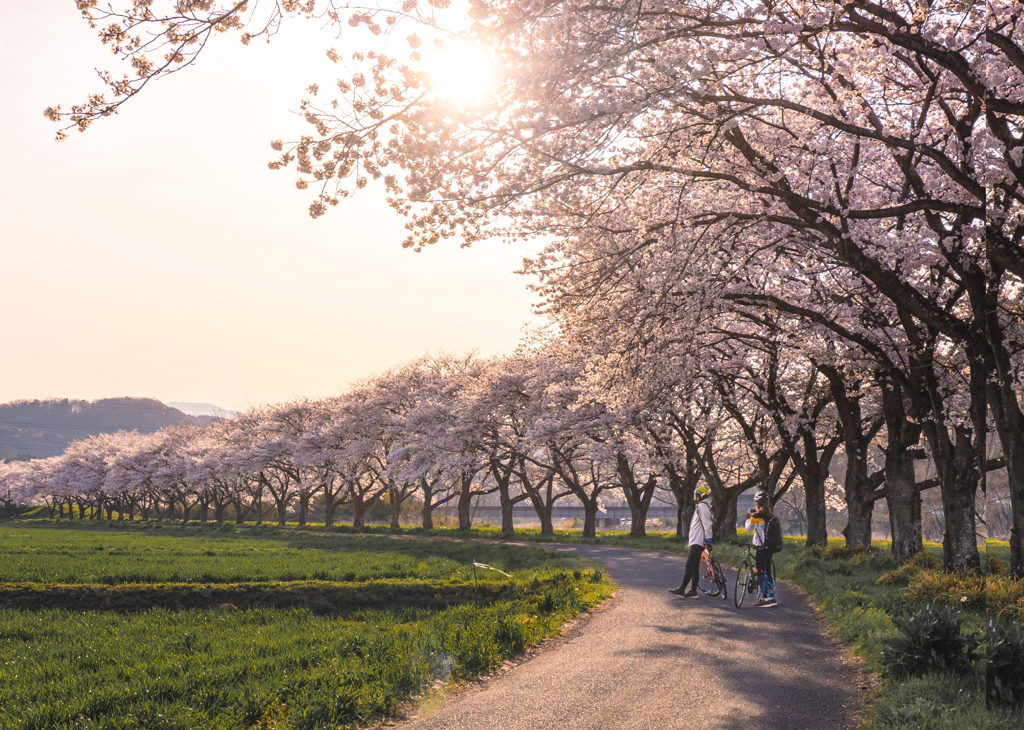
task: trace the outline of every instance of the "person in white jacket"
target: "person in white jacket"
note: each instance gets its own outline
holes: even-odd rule
[[[701,556],[706,549],[710,551],[713,540],[713,528],[710,502],[707,498],[710,493],[708,487],[702,485],[695,490],[694,497],[696,505],[689,529],[689,542],[690,548],[683,580],[681,585],[675,589],[670,589],[669,592],[686,598],[698,598],[697,586]],[[689,583],[693,583],[688,591],[686,588]]]

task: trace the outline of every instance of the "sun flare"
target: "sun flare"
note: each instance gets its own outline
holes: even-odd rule
[[[433,88],[439,98],[461,105],[480,103],[490,93],[493,76],[492,62],[481,49],[470,44],[461,43],[439,47],[428,61]]]

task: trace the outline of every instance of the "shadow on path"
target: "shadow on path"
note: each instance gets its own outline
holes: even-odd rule
[[[602,562],[621,589],[609,606],[598,610],[580,630],[490,682],[472,686],[442,701],[438,709],[400,725],[405,729],[528,730],[543,728],[660,728],[736,730],[836,730],[856,725],[852,707],[858,702],[858,672],[853,662],[845,661],[843,649],[825,634],[808,601],[779,583],[780,608],[736,610],[732,602],[715,597],[683,600],[665,592],[680,583],[686,556],[613,547],[544,545],[550,549],[574,551]]]

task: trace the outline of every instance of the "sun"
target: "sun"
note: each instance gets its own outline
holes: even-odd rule
[[[492,62],[483,50],[466,42],[456,42],[436,47],[427,60],[433,90],[439,99],[461,106],[480,104],[491,94],[494,75]]]

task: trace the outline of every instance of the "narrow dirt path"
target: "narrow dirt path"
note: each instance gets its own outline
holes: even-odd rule
[[[600,608],[577,630],[570,630],[564,639],[489,682],[471,686],[444,699],[439,706],[397,726],[405,730],[507,730],[637,728],[741,730],[830,730],[856,726],[854,709],[860,702],[858,669],[835,640],[829,637],[807,601],[781,583],[778,588],[780,607],[772,609],[734,608],[731,570],[728,602],[718,598],[680,599],[665,591],[681,582],[685,559],[682,555],[599,546],[543,546],[574,551],[602,562],[622,589],[607,607]]]

